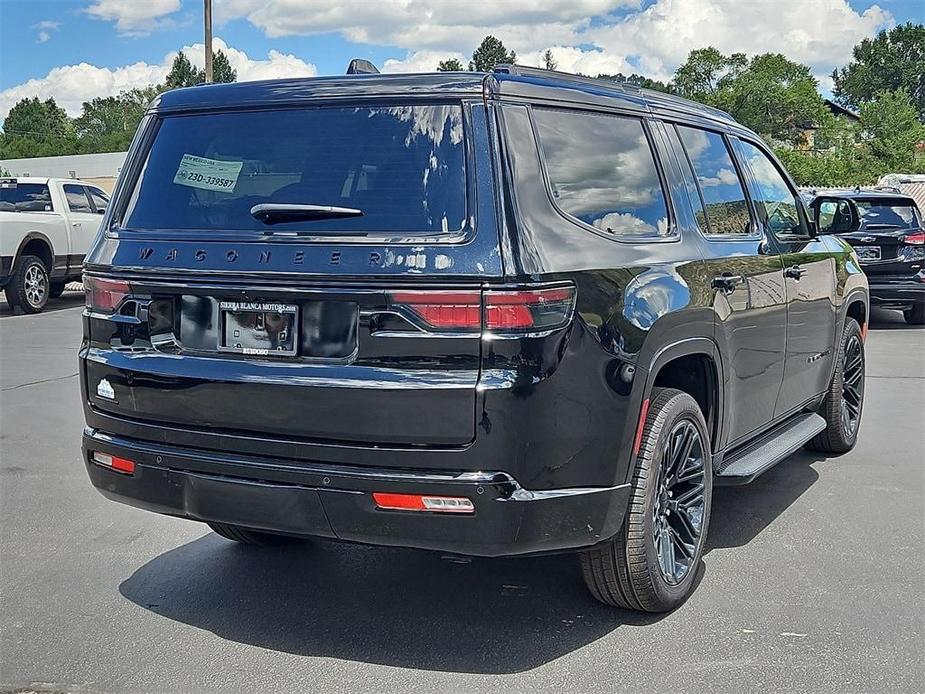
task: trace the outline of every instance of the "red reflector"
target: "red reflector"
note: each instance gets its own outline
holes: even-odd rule
[[[925,245],[925,232],[918,232],[913,234],[907,235],[904,238],[904,242],[908,245]]]
[[[110,313],[130,294],[131,290],[129,283],[119,280],[111,280],[84,276],[83,281],[85,292],[85,305],[92,310]]]
[[[633,447],[633,454],[638,456],[641,446],[643,433],[650,402],[648,398],[643,401],[637,426]]]
[[[117,471],[129,474],[133,474],[135,469],[135,463],[131,460],[103,453],[98,451],[93,453],[92,460],[97,463],[111,468]]]
[[[375,492],[372,496],[378,508],[386,510],[401,510],[458,513],[474,513],[474,505],[467,497],[453,497]]]
[[[866,322],[861,325],[860,332],[861,341],[866,342],[868,331],[868,325]]]

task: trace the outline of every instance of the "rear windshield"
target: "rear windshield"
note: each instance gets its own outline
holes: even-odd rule
[[[920,224],[919,212],[912,201],[890,201],[856,200],[861,215],[864,227],[869,229],[878,228],[918,228]]]
[[[26,183],[17,184],[5,183],[0,186],[0,211],[52,211],[52,206],[48,186],[44,184]]]
[[[124,229],[240,231],[302,231],[313,234],[342,233],[442,233],[462,230],[466,216],[465,156],[462,109],[459,105],[409,105],[386,107],[322,108],[165,117],[159,128],[124,217]],[[270,228],[251,214],[252,207],[262,204],[289,204],[349,208],[363,213],[349,217],[279,221]]]

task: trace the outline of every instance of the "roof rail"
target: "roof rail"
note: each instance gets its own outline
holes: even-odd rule
[[[625,91],[640,92],[641,88],[637,85],[623,81],[621,82],[595,78],[577,74],[514,64],[497,64],[494,69],[494,73],[507,74],[515,76],[520,76],[553,79],[580,84],[584,84],[621,89]]]

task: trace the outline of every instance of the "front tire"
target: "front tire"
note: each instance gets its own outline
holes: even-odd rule
[[[40,258],[32,255],[23,255],[19,260],[16,268],[5,289],[6,299],[12,309],[18,307],[28,314],[40,313],[44,308],[49,298],[50,286],[48,270]]]
[[[709,435],[703,415],[696,401],[688,393],[668,388],[655,388],[643,429],[642,444],[636,460],[629,506],[622,528],[612,540],[581,554],[582,573],[587,586],[596,599],[606,604],[627,609],[656,613],[672,610],[684,602],[694,590],[708,528],[712,493],[712,464]]]
[[[903,311],[904,318],[907,324],[914,325],[925,325],[925,303],[921,304],[917,304],[910,308]]]
[[[826,429],[809,441],[806,447],[812,450],[835,454],[842,454],[851,450],[856,444],[863,406],[866,361],[863,341],[859,324],[853,318],[846,318],[834,372],[831,383],[820,413],[826,420]]]

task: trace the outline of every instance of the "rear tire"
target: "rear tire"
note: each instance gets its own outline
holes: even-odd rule
[[[232,541],[247,545],[266,547],[278,546],[297,543],[302,541],[298,538],[257,531],[233,525],[210,522],[206,524],[218,535]]]
[[[597,600],[612,606],[653,613],[669,611],[681,605],[693,592],[700,569],[703,549],[708,529],[712,490],[712,465],[709,436],[703,415],[696,401],[688,393],[668,388],[655,388],[652,393],[651,404],[644,425],[641,449],[636,459],[629,505],[622,529],[612,540],[581,554],[581,566],[586,585]]]
[[[43,310],[49,297],[50,280],[48,270],[40,258],[32,255],[22,255],[19,260],[11,278],[5,289],[6,299],[12,309],[18,307],[28,314],[37,314]]]
[[[836,366],[829,389],[819,413],[826,419],[827,428],[807,443],[806,447],[811,450],[835,454],[842,454],[851,450],[856,444],[863,406],[864,385],[866,362],[860,326],[853,318],[846,318],[837,356]]]
[[[925,325],[925,304],[917,304],[911,308],[903,311],[904,318],[907,324],[914,325]]]

